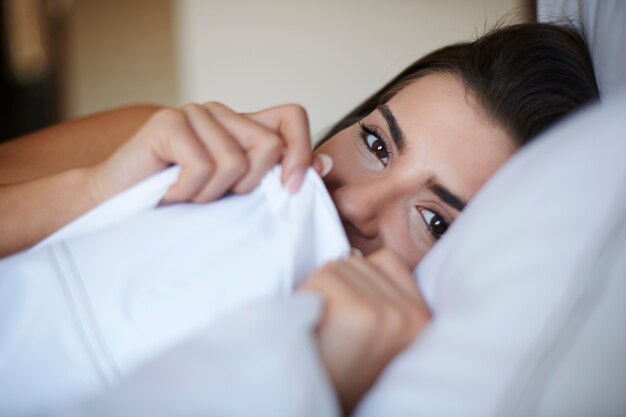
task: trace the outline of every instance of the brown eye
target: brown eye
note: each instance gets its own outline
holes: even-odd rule
[[[369,151],[385,166],[389,165],[391,151],[385,140],[381,138],[381,134],[376,127],[367,126],[362,123],[359,123],[360,132],[359,135]]]
[[[427,226],[430,232],[435,239],[439,239],[448,229],[449,225],[438,213],[422,207],[418,207],[418,210]]]
[[[379,139],[372,135],[368,135],[367,139],[369,147],[376,157],[382,160],[388,158],[389,156],[387,149],[383,141]]]

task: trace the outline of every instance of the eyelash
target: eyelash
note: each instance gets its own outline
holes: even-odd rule
[[[385,166],[387,166],[391,159],[392,152],[392,148],[381,132],[380,129],[375,126],[368,126],[361,122],[358,123],[359,129],[359,135],[365,148]],[[378,140],[382,142],[385,151],[387,155],[388,161],[384,162],[376,153],[371,147],[367,140],[370,135],[375,137]]]
[[[417,207],[417,209],[428,230],[428,231],[434,240],[439,240],[444,233],[446,232],[450,225],[437,211],[427,208],[423,207]],[[445,226],[445,230],[440,234],[436,233],[434,229],[426,219],[424,215],[423,211],[427,211],[433,213],[433,217],[437,217],[442,220]]]

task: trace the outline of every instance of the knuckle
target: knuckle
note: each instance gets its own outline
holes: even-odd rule
[[[397,309],[393,308],[386,308],[383,314],[383,318],[385,325],[387,331],[394,334],[398,333],[402,331],[406,324],[406,319],[404,315]]]
[[[229,176],[240,176],[246,173],[249,169],[249,164],[248,160],[244,156],[239,153],[234,153],[223,157],[220,163],[220,168],[223,172]]]
[[[200,153],[195,153],[197,154],[193,154],[192,158],[185,163],[181,164],[188,166],[189,170],[195,175],[211,176],[215,171],[215,164],[209,155]]]
[[[396,339],[400,344],[405,345],[409,344],[424,328],[425,322],[421,317],[411,314],[407,314],[402,317],[402,320],[399,328],[394,329],[392,334],[390,331],[390,338]]]
[[[292,116],[301,119],[307,119],[307,114],[306,110],[302,105],[295,103],[285,104],[285,110]]]
[[[339,275],[340,267],[336,261],[334,261],[326,264],[316,271],[311,278],[318,282],[323,283],[324,288],[328,288],[329,284],[331,288],[335,288],[342,285],[338,277]]]
[[[282,141],[280,137],[276,134],[268,134],[264,141],[260,141],[259,147],[267,154],[276,155],[280,155],[284,146]]]
[[[213,174],[215,169],[212,163],[208,161],[204,160],[200,160],[194,164],[192,168],[193,170],[193,175],[200,180],[201,179],[205,181],[209,179]]]
[[[308,126],[308,115],[306,109],[302,105],[298,104],[289,104],[285,106],[285,110],[289,118],[293,119],[298,125],[304,126]]]
[[[198,204],[205,204],[209,202],[213,199],[210,195],[206,194],[199,194],[193,198],[192,202]]]
[[[224,104],[220,102],[214,101],[205,102],[202,106],[210,111],[221,111],[230,110],[230,108]]]
[[[196,103],[187,103],[181,108],[188,111],[196,111],[201,110],[201,106]]]
[[[255,189],[258,184],[258,182],[245,182],[247,183],[242,183],[238,184],[234,187],[232,191],[236,194],[247,194],[251,192]]]
[[[171,108],[167,108],[158,111],[152,116],[152,120],[161,123],[168,125],[176,124],[184,121],[185,117],[181,111],[177,109]]]
[[[420,309],[414,308],[407,314],[407,320],[406,318],[408,332],[413,336],[421,331],[430,319],[430,314],[427,312]]]
[[[417,323],[413,322],[407,314],[397,309],[389,309],[384,314],[384,323],[378,331],[378,335],[383,335],[389,348],[397,352],[407,346],[421,330],[422,326],[418,326]]]
[[[375,309],[366,301],[358,301],[353,304],[354,320],[354,326],[362,332],[368,333],[378,333],[381,326],[381,313]]]
[[[331,273],[333,274],[339,271],[342,266],[342,265],[341,261],[336,260],[326,263],[321,269],[321,271],[327,273]]]

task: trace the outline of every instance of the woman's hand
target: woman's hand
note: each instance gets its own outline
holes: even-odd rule
[[[349,414],[391,360],[409,344],[422,330],[430,319],[430,314],[414,282],[411,274],[397,256],[386,248],[367,257],[353,256],[345,261],[332,262],[324,266],[303,286],[302,290],[317,293],[323,296],[326,302],[324,315],[318,326],[317,339],[321,356],[336,390],[345,413]]]
[[[283,181],[291,192],[297,191],[312,160],[309,130],[306,112],[298,105],[285,105],[250,114],[238,114],[217,102],[203,105],[189,105],[179,109],[127,108],[67,123],[24,138],[15,145],[0,149],[0,160],[27,159],[34,154],[36,159],[51,158],[48,154],[52,149],[54,162],[35,169],[23,169],[14,174],[1,176],[4,183],[0,188],[0,257],[29,247],[109,198],[171,164],[179,164],[182,169],[178,180],[167,192],[163,201],[167,203],[180,201],[209,202],[229,192],[244,193],[253,189],[272,166],[280,162],[283,167]],[[331,163],[317,157],[312,162],[318,172],[328,171]],[[153,114],[129,140],[125,139],[148,114]],[[33,147],[49,142],[54,144],[44,146],[45,151],[33,151]]]
[[[190,104],[178,109],[166,109],[158,111],[149,120],[133,137],[108,159],[94,168],[95,176],[93,187],[98,200],[102,201],[172,164],[178,164],[181,168],[179,179],[166,193],[163,203],[187,201],[202,203],[214,200],[229,192],[246,193],[255,188],[268,170],[279,162],[283,164],[283,181],[289,191],[296,192],[302,183],[306,170],[312,161],[310,136],[307,115],[302,107],[295,105],[284,105],[249,114],[238,114],[220,103],[207,103],[202,105]]]

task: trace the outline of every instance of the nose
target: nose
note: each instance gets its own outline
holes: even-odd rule
[[[385,191],[380,185],[374,182],[369,183],[336,185],[328,187],[339,214],[347,229],[365,239],[374,239],[378,237],[380,232],[380,217],[384,206],[387,202],[385,198]]]

